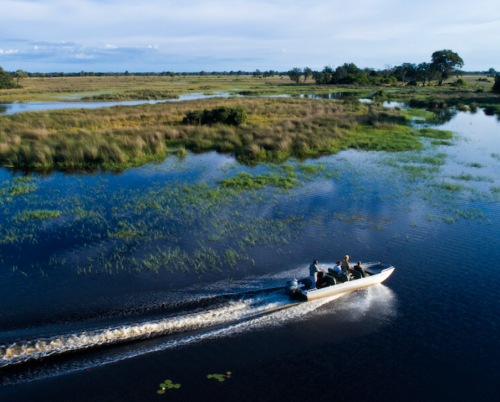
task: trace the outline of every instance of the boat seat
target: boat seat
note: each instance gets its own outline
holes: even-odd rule
[[[361,272],[357,271],[358,270],[351,269],[349,272],[350,275],[352,275],[353,279],[361,279],[363,276]]]
[[[345,273],[339,274],[334,270],[332,268],[328,268],[328,273],[334,277],[337,283],[342,283],[350,280],[350,279],[349,275],[343,274]]]
[[[334,276],[332,275],[326,274],[324,278],[324,280],[327,285],[328,286],[332,286],[336,284],[337,282]]]

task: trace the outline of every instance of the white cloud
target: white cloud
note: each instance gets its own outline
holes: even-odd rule
[[[79,53],[77,54],[76,54],[72,57],[79,59],[92,59],[96,56],[92,55],[88,55],[83,53]]]
[[[18,53],[18,49],[12,49],[6,50],[0,49],[0,54],[13,54]]]
[[[107,60],[99,68],[112,71],[122,67],[125,56],[130,70],[135,65],[147,71],[151,69],[163,69],[169,63],[179,71],[230,69],[287,69],[297,66],[320,68],[327,64],[338,65],[345,62],[353,62],[362,67],[367,66],[382,68],[385,63],[394,64],[428,61],[432,52],[441,49],[451,49],[459,53],[466,62],[465,69],[472,70],[491,67],[500,68],[500,43],[497,39],[500,26],[500,2],[491,0],[422,0],[415,2],[400,0],[359,0],[352,2],[341,0],[316,0],[312,2],[301,0],[225,0],[178,2],[171,0],[105,0],[1,0],[0,38],[27,38],[26,48],[0,40],[3,49],[14,46],[20,50],[17,63],[26,55],[26,62],[36,60],[49,60],[47,54],[51,53],[50,66],[65,62],[72,50],[80,55],[96,54],[95,60]],[[145,54],[131,49],[156,49]],[[39,47],[37,52],[33,51],[32,45]],[[246,66],[241,60],[247,60]]]
[[[4,53],[3,49],[0,49],[0,54]]]
[[[38,48],[37,44],[36,46],[35,44],[34,49],[37,50]]]

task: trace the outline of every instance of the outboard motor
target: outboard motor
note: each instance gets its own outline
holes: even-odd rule
[[[285,288],[286,293],[290,295],[291,297],[296,293],[300,291],[300,287],[298,281],[295,279],[287,282]]]

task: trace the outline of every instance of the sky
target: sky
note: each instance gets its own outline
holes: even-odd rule
[[[223,71],[288,70],[294,67],[309,67],[317,71],[328,65],[334,67],[351,61],[360,67],[382,68],[407,63],[429,62],[435,50],[452,49],[464,59],[466,71],[482,71],[492,67],[500,72],[500,0],[327,0],[266,0],[258,1],[236,0],[191,0],[187,1],[153,0],[0,0],[0,66],[9,71],[21,69],[31,72],[70,72],[89,71],[100,72]]]

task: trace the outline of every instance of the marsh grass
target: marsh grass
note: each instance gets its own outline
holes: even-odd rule
[[[33,170],[66,170],[103,169],[118,170],[139,165],[164,158],[171,151],[182,147],[193,152],[215,151],[234,154],[240,162],[251,164],[261,162],[283,162],[291,157],[308,158],[331,154],[347,148],[395,152],[422,148],[420,137],[436,138],[449,138],[449,133],[431,129],[413,130],[399,111],[386,109],[381,106],[361,104],[355,101],[344,101],[291,98],[287,99],[252,98],[248,99],[210,99],[172,104],[143,105],[135,107],[118,107],[95,110],[67,110],[26,113],[4,117],[0,121],[0,164],[5,167]],[[208,126],[184,125],[180,123],[186,113],[195,109],[212,109],[223,106],[232,107],[243,107],[248,116],[248,122],[236,127],[223,124],[215,124]]]
[[[444,140],[432,140],[431,143],[433,145],[439,145],[450,146],[454,145],[454,143],[450,141]]]
[[[32,220],[32,219],[36,220],[55,219],[60,217],[61,215],[61,211],[45,210],[35,210],[31,211],[23,211],[15,218],[23,222],[28,220]]]
[[[35,192],[38,188],[38,186],[33,184],[29,184],[25,182],[17,182],[15,183],[20,183],[11,186],[5,189],[0,189],[0,195],[4,195],[17,196],[29,194]]]
[[[462,190],[463,188],[463,186],[459,184],[454,184],[446,182],[442,182],[444,183],[437,183],[436,186],[437,187],[444,190],[452,192],[458,192]]]
[[[489,177],[481,176],[475,176],[471,174],[462,173],[459,175],[453,175],[450,177],[456,180],[469,181],[485,182],[484,181],[490,182],[494,182],[494,179]]]
[[[222,187],[227,188],[242,189],[246,190],[255,189],[260,189],[266,186],[272,186],[278,188],[289,189],[297,185],[298,181],[295,177],[286,176],[282,176],[272,173],[255,176],[245,172],[239,172],[235,177],[221,180]]]

